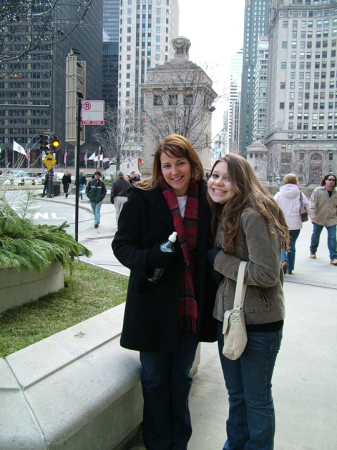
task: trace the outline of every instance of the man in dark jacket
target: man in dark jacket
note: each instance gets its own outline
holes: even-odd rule
[[[140,179],[139,175],[136,174],[135,171],[132,171],[131,174],[131,178],[130,183],[133,184],[139,181],[140,181]]]
[[[112,186],[110,198],[112,204],[114,204],[116,211],[116,222],[118,226],[119,215],[122,209],[123,205],[127,200],[127,190],[130,185],[128,181],[124,179],[124,175],[122,171],[118,171],[117,174],[118,178],[114,182]]]
[[[100,178],[102,173],[98,170],[94,174],[94,179],[87,184],[86,190],[86,194],[89,199],[95,218],[94,223],[94,228],[98,228],[100,221],[100,209],[104,198],[107,192],[106,187],[104,183]]]
[[[44,186],[42,196],[43,198],[46,194],[47,193],[48,195],[48,191],[49,175],[49,171],[47,170],[45,171]]]
[[[68,171],[66,171],[62,179],[63,188],[65,195],[66,199],[68,197],[69,185],[70,187],[71,181],[71,177]]]

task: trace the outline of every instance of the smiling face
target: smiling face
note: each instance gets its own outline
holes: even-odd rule
[[[189,186],[191,178],[191,167],[190,163],[187,158],[173,156],[170,152],[165,153],[163,152],[160,157],[161,167],[162,174],[166,182],[173,190],[177,196],[182,196],[186,195],[187,190]]]
[[[228,173],[228,165],[226,161],[221,161],[216,164],[213,170],[207,185],[208,187],[208,193],[211,199],[216,203],[224,204],[230,200],[235,197],[235,192]]]

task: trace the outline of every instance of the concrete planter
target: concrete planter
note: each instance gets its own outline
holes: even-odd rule
[[[60,263],[55,262],[51,264],[40,273],[39,273],[34,270],[23,270],[19,271],[14,268],[4,269],[0,269],[0,313],[12,308],[38,299],[38,298],[51,292],[55,292],[64,287],[64,273],[63,268]]]

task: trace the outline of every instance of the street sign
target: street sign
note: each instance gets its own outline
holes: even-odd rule
[[[81,125],[104,125],[104,100],[82,100],[81,119]]]
[[[48,153],[43,161],[46,166],[50,169],[55,165],[56,161],[52,154],[50,152],[49,155]]]

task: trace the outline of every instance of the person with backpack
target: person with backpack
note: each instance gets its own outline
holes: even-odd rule
[[[91,207],[93,211],[94,215],[94,228],[98,228],[100,221],[100,211],[103,200],[107,192],[106,187],[104,183],[100,178],[102,173],[98,170],[94,173],[94,179],[89,182],[86,188],[86,194],[89,199]]]

